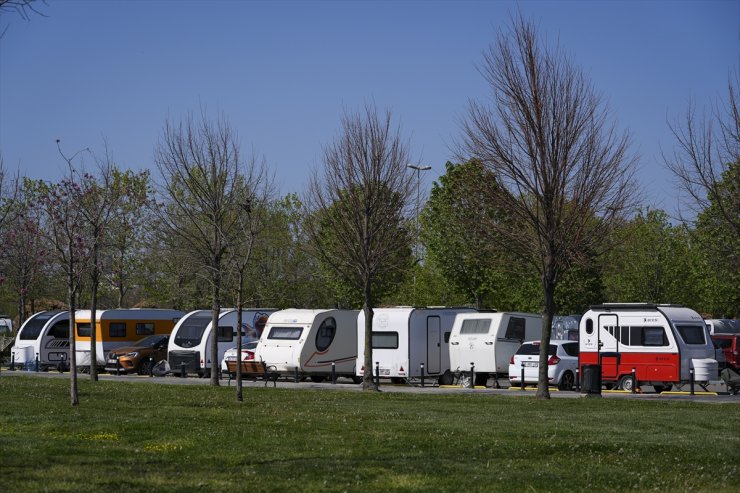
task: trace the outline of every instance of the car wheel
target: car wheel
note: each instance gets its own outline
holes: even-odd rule
[[[141,360],[137,368],[137,373],[140,375],[148,375],[150,371],[150,369],[153,365],[153,361],[149,358],[144,358],[146,359]]]
[[[633,388],[633,380],[631,375],[625,375],[620,378],[619,383],[619,389],[632,392]]]
[[[573,373],[567,370],[562,376],[558,385],[558,390],[565,390],[569,391],[573,390],[575,381]]]

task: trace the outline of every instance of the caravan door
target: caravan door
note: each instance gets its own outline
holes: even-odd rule
[[[599,318],[597,336],[597,343],[599,354],[599,363],[601,367],[602,380],[616,380],[618,376],[620,357],[617,346],[617,340],[614,335],[619,330],[619,320],[617,314],[600,314]]]
[[[437,316],[427,317],[427,361],[425,373],[433,375],[439,374],[441,370],[441,319]]]

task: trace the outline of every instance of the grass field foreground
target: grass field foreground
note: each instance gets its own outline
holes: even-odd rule
[[[363,491],[513,491],[680,491],[737,492],[740,455],[740,406],[734,404],[596,399],[553,399],[548,402],[527,398],[471,394],[436,395],[257,388],[245,388],[245,403],[235,403],[233,388],[80,380],[80,406],[70,407],[67,380],[16,377],[0,379],[0,492],[70,491],[245,491],[256,492]]]

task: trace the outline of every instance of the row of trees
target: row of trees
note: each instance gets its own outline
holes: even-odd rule
[[[419,219],[411,210],[414,187],[409,146],[390,114],[370,105],[342,116],[340,136],[324,147],[323,166],[315,171],[305,194],[276,198],[272,175],[262,157],[242,154],[238,137],[224,116],[212,121],[205,113],[166,123],[154,154],[158,177],[118,169],[106,151],[101,159],[86,149],[69,156],[58,147],[69,173],[60,183],[23,180],[5,191],[5,207],[0,218],[9,246],[4,251],[5,291],[17,298],[19,318],[64,300],[67,307],[166,306],[187,310],[211,305],[214,327],[221,306],[363,307],[367,326],[365,364],[372,368],[371,330],[374,307],[383,304],[460,304],[543,312],[546,341],[555,312],[581,312],[591,303],[606,301],[683,302],[712,313],[737,314],[738,246],[738,118],[735,86],[730,87],[729,111],[716,113],[720,131],[697,134],[696,127],[673,126],[681,152],[666,160],[689,192],[704,200],[693,220],[674,227],[662,211],[640,211],[627,135],[614,130],[607,109],[584,74],[559,50],[542,42],[531,24],[520,17],[486,52],[480,70],[491,87],[491,104],[472,102],[459,141],[460,164],[450,164],[434,187]],[[693,149],[716,141],[723,141],[722,153],[709,160]],[[546,383],[547,353],[540,354],[541,381]],[[218,386],[217,365],[212,366],[211,383]],[[76,378],[72,377],[72,403],[76,405]],[[546,384],[542,384],[537,395],[549,398]],[[366,372],[364,386],[373,389],[370,372]],[[241,378],[237,378],[237,399],[241,401]],[[91,158],[94,170],[83,171]]]

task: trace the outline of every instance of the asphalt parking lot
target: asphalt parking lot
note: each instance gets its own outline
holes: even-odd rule
[[[696,385],[692,396],[687,385],[677,391],[658,394],[649,386],[642,387],[642,392],[634,393],[622,391],[602,391],[601,398],[612,399],[670,400],[740,404],[740,395],[729,395],[723,381],[712,382],[706,389]],[[427,380],[423,388],[419,382],[408,384],[392,384],[381,379],[380,390],[384,392],[442,394],[463,393],[495,396],[500,395],[523,398],[534,398],[536,389],[530,386],[524,390],[517,388],[499,388],[485,387],[467,388],[459,385],[439,386]],[[361,386],[346,379],[339,379],[335,385],[330,382],[315,383],[308,381],[296,382],[291,378],[274,382],[267,382],[260,380],[243,380],[243,388],[263,387],[311,389],[319,391],[361,391]],[[115,375],[100,373],[99,380],[159,385],[209,385],[210,379],[195,377],[181,378],[176,376],[154,377],[135,375]],[[12,371],[2,367],[0,378],[13,378],[23,376],[42,378],[68,379],[70,373],[21,371]],[[593,398],[597,396],[583,394],[577,391],[560,391],[551,387],[550,392],[551,398]],[[221,386],[235,386],[235,381],[224,378],[220,381]],[[89,379],[89,374],[78,374],[78,379]]]

